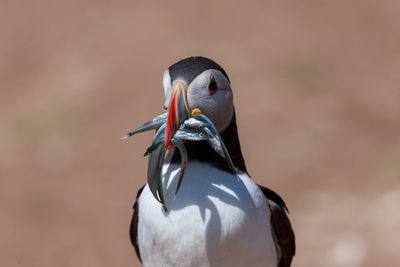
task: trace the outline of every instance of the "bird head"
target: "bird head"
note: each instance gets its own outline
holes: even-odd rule
[[[167,149],[171,145],[170,142],[180,124],[194,114],[198,113],[202,113],[212,121],[217,130],[221,133],[230,123],[234,114],[233,97],[229,79],[225,71],[216,63],[210,59],[202,57],[189,57],[178,62],[169,67],[164,73],[163,78],[163,86],[165,98],[164,108],[168,111],[168,116],[165,131],[165,145]]]

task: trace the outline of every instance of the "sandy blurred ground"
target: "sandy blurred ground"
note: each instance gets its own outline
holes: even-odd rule
[[[297,237],[297,253],[293,266],[398,266],[400,243],[400,73],[400,1],[394,1],[285,1],[233,2],[195,1],[176,2],[92,1],[3,1],[0,6],[0,266],[86,266],[139,266],[128,237],[131,209],[138,188],[145,182],[147,160],[141,156],[152,138],[152,134],[144,134],[124,142],[119,140],[122,135],[159,113],[163,100],[161,82],[163,70],[179,59],[192,55],[201,55],[213,58],[223,66],[230,76],[234,90],[240,137],[250,173],[257,181],[274,189],[284,197],[291,211],[290,215]]]

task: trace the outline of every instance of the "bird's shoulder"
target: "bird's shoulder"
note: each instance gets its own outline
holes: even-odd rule
[[[262,185],[258,185],[263,193],[268,202],[269,207],[271,211],[271,224],[276,240],[277,246],[277,250],[279,261],[278,267],[289,267],[291,263],[293,257],[295,253],[295,236],[289,219],[287,214],[288,210],[286,205],[284,201],[277,193],[270,189]]]

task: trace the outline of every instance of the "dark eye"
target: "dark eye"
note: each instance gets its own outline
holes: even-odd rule
[[[218,89],[218,86],[216,81],[214,80],[216,79],[212,79],[209,83],[208,87],[210,95],[214,94]]]

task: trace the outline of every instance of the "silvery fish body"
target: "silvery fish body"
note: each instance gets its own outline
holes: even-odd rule
[[[186,149],[184,145],[184,141],[207,141],[214,151],[218,153],[221,157],[225,159],[229,167],[233,170],[235,169],[228,152],[222,140],[211,121],[205,116],[201,114],[197,114],[182,122],[178,129],[171,140],[171,142],[179,151],[181,159],[180,173],[175,194],[177,194],[184,176],[188,161],[188,157]],[[123,139],[131,136],[137,133],[143,132],[158,128],[151,144],[147,149],[144,155],[150,155],[148,161],[148,175],[147,180],[149,188],[156,200],[163,204],[165,209],[168,209],[165,205],[163,189],[162,188],[162,174],[161,170],[165,155],[166,155],[165,136],[166,121],[169,113],[163,113],[140,127],[124,136]]]

